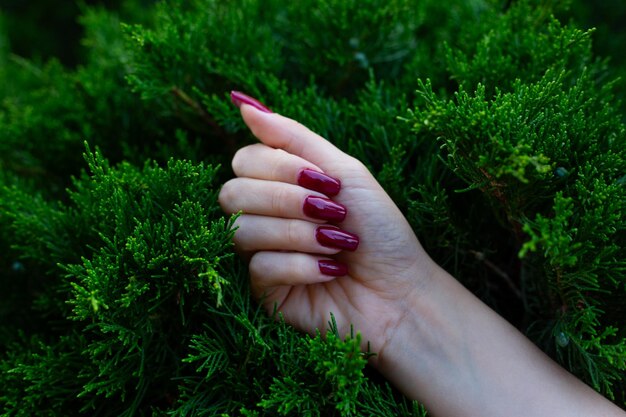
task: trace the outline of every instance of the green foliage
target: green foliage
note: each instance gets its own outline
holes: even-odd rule
[[[364,380],[362,371],[367,361],[360,349],[361,341],[360,335],[351,335],[346,340],[342,340],[337,333],[336,325],[333,320],[330,331],[324,340],[318,330],[317,335],[306,342],[298,345],[295,353],[307,360],[303,365],[308,372],[316,375],[321,383],[318,387],[309,385],[305,381],[313,379],[309,376],[298,381],[292,373],[279,378],[275,378],[270,388],[271,397],[262,400],[259,405],[265,409],[281,415],[296,415],[317,416],[328,414],[320,414],[319,404],[324,402],[324,398],[331,398],[336,404],[336,409],[341,416],[355,415],[357,407],[359,403],[358,398]]]
[[[303,365],[310,375],[303,375],[299,378],[289,374],[274,379],[270,389],[270,395],[259,403],[261,407],[273,414],[288,415],[318,416],[323,415],[318,405],[324,402],[324,398],[330,397],[336,404],[336,409],[341,416],[354,415],[357,409],[359,392],[364,381],[362,370],[366,363],[360,350],[361,336],[351,337],[343,341],[333,332],[329,333],[324,341],[319,332],[316,337],[296,347],[296,354],[307,359]],[[320,381],[319,386],[312,386],[306,382],[315,379]]]
[[[150,155],[165,162],[171,156],[197,158],[201,153],[189,152],[191,141],[180,141],[184,134],[176,133],[177,127],[166,117],[154,120],[138,98],[127,87],[125,78],[130,70],[130,51],[125,47],[118,16],[99,9],[87,9],[80,20],[86,27],[83,43],[90,48],[86,64],[73,71],[67,69],[54,59],[41,66],[15,55],[4,56],[8,64],[0,72],[3,79],[0,85],[0,166],[3,170],[16,173],[22,178],[40,182],[39,188],[51,194],[62,193],[72,175],[77,175],[82,164],[80,156],[84,140],[88,139],[91,144],[106,147],[109,156],[116,161],[124,159],[140,164]],[[161,149],[166,147],[170,150],[165,158]]]
[[[0,398],[3,415],[20,416],[29,416],[35,414],[43,416],[50,416],[67,415],[67,411],[71,409],[77,410],[81,405],[82,400],[76,397],[76,386],[87,381],[87,376],[80,377],[84,364],[84,359],[81,354],[81,350],[85,347],[85,340],[79,333],[73,333],[69,335],[60,336],[54,343],[49,344],[37,337],[27,338],[22,335],[20,342],[7,345],[8,349],[0,367],[3,375],[3,388]],[[23,348],[28,345],[27,351]]]
[[[80,6],[81,35],[56,31],[57,44],[31,41],[45,36],[33,30],[37,7],[27,12],[13,4],[0,15],[0,283],[0,414],[6,416],[112,415],[199,416],[426,416],[425,409],[396,392],[368,367],[358,334],[338,335],[333,325],[327,335],[302,336],[277,317],[268,317],[251,298],[245,266],[231,252],[232,219],[224,217],[215,201],[221,183],[231,175],[227,168],[234,150],[253,141],[227,95],[234,88],[259,98],[276,111],[296,119],[364,162],[402,209],[428,252],[444,267],[568,369],[621,406],[626,406],[626,265],[621,255],[626,247],[626,134],[623,109],[624,83],[615,77],[626,72],[621,55],[606,60],[594,51],[617,51],[614,41],[623,35],[610,19],[595,32],[585,29],[612,5],[588,2],[490,1],[383,0],[345,1],[172,0],[155,5],[131,0],[99,6]],[[72,50],[58,57],[61,39]],[[69,5],[57,13],[77,13]]]
[[[172,159],[164,169],[147,161],[142,170],[126,163],[114,168],[97,152],[84,154],[91,174],[75,181],[67,204],[51,204],[39,197],[31,198],[16,187],[4,189],[0,198],[3,215],[10,218],[14,238],[12,248],[33,265],[40,263],[47,271],[46,293],[32,301],[44,315],[61,315],[77,323],[58,319],[51,345],[38,341],[25,341],[26,345],[41,346],[42,353],[30,358],[28,366],[20,363],[6,375],[17,373],[46,387],[40,390],[28,385],[3,399],[14,413],[21,409],[20,396],[33,391],[33,405],[51,395],[54,403],[65,406],[64,401],[76,402],[76,398],[85,398],[79,409],[86,411],[105,407],[104,398],[118,397],[120,414],[131,415],[139,408],[150,385],[166,391],[178,368],[178,360],[191,324],[197,324],[193,318],[205,301],[220,305],[224,288],[229,282],[224,273],[232,255],[230,251],[232,231],[216,205],[215,168]],[[53,379],[44,379],[41,374],[48,366],[50,355],[59,361],[58,354],[78,355],[75,377],[68,377],[63,390],[58,390]],[[81,348],[76,351],[71,350],[74,339],[68,342],[63,334],[65,329],[78,328]],[[107,405],[107,413],[116,409]]]
[[[537,341],[593,386],[609,396],[623,395],[626,345],[620,312],[624,297],[614,295],[624,291],[626,262],[620,258],[619,252],[625,241],[626,192],[621,181],[626,169],[623,150],[626,146],[626,132],[612,94],[613,85],[602,78],[604,65],[593,61],[587,34],[564,26],[551,19],[545,24],[546,33],[529,28],[527,20],[533,11],[523,3],[515,6],[496,23],[497,31],[486,33],[471,55],[453,54],[448,55],[451,72],[464,81],[452,99],[437,97],[430,84],[421,84],[422,103],[411,114],[414,132],[440,142],[448,165],[471,189],[479,189],[485,197],[483,203],[515,238],[524,267],[519,277],[529,314],[535,320],[550,318],[547,323],[534,323],[534,329],[541,328]],[[500,75],[520,65],[520,51],[526,55],[527,66],[516,71],[517,80],[505,83]],[[525,40],[516,48],[495,46],[512,42],[511,35]],[[495,62],[499,72],[484,71]],[[570,47],[553,49],[556,42]],[[475,86],[472,94],[465,89]]]
[[[489,96],[493,93],[495,88],[506,91],[519,79],[529,82],[538,80],[548,68],[560,68],[573,70],[573,78],[590,65],[593,58],[590,53],[591,43],[591,31],[584,31],[572,26],[564,26],[542,7],[532,8],[523,3],[514,5],[505,15],[491,17],[489,26],[479,23],[481,30],[468,30],[468,42],[459,48],[446,47],[446,64],[452,78],[458,81],[461,86],[473,88],[480,83],[488,89]]]

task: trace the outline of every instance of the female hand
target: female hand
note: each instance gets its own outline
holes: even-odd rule
[[[317,329],[324,332],[331,313],[335,316],[341,335],[348,334],[351,323],[374,352],[380,352],[405,313],[408,296],[422,291],[437,266],[426,254],[400,211],[362,163],[341,151],[326,140],[295,121],[271,112],[255,100],[234,91],[232,100],[239,105],[244,121],[261,143],[244,147],[237,152],[232,162],[233,169],[238,178],[232,179],[223,186],[218,200],[227,213],[243,213],[237,220],[234,241],[239,251],[251,254],[250,271],[253,293],[259,298],[270,313],[276,308],[283,314],[286,321],[301,330],[312,333]],[[315,180],[322,172],[327,183],[321,186]],[[330,234],[340,239],[333,243]]]
[[[331,313],[335,316],[340,332],[347,335],[351,323],[376,355],[370,361],[408,397],[421,401],[435,416],[528,417],[625,416],[621,410],[557,365],[519,332],[475,297],[428,257],[399,210],[364,166],[297,122],[271,112],[256,100],[234,91],[232,100],[240,106],[244,121],[261,142],[239,150],[233,160],[233,170],[238,177],[225,184],[219,196],[220,205],[228,213],[244,212],[237,220],[234,241],[239,251],[250,254],[250,270],[253,293],[261,300],[269,312],[280,311],[287,322],[306,332],[324,331]],[[337,240],[321,239],[319,227],[328,227],[327,220],[342,228],[322,229],[342,238]]]

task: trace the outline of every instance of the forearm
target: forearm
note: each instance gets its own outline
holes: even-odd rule
[[[436,416],[479,416],[483,417],[584,416],[622,416],[626,414],[555,363],[512,326],[491,310],[442,270],[440,276],[434,277],[418,296],[409,302],[410,308],[385,346],[377,363],[379,370],[408,396],[419,400]]]

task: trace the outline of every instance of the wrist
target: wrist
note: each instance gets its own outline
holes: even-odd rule
[[[418,354],[426,356],[433,352],[440,351],[440,343],[442,338],[448,338],[452,336],[443,337],[442,334],[446,332],[445,322],[442,318],[442,306],[444,302],[440,297],[446,294],[448,281],[452,280],[456,285],[456,280],[430,259],[426,262],[422,262],[407,271],[406,281],[415,283],[399,300],[394,302],[394,310],[390,313],[383,330],[380,334],[379,342],[373,346],[378,347],[369,363],[384,374],[395,373],[398,366],[404,366],[396,359],[403,358],[405,354]],[[420,346],[414,344],[419,340]]]
[[[441,268],[433,272],[420,290],[407,295],[404,311],[380,348],[377,360],[372,363],[386,378],[408,397],[420,401],[435,415],[474,416],[561,416],[586,415],[620,416],[624,414],[612,404],[558,366],[519,332],[475,297]]]

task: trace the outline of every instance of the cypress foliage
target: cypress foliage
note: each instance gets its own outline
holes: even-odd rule
[[[520,246],[519,255],[522,261],[518,279],[528,319],[533,319],[531,331],[538,343],[556,355],[568,368],[609,397],[623,396],[626,366],[626,340],[623,328],[623,300],[624,276],[620,273],[626,264],[619,254],[624,241],[626,203],[624,191],[626,134],[612,92],[613,84],[604,80],[605,64],[592,58],[589,32],[562,26],[559,22],[519,3],[495,21],[469,52],[448,50],[448,67],[452,76],[460,81],[459,90],[452,98],[438,98],[429,83],[420,87],[423,103],[411,114],[415,131],[440,142],[449,168],[471,188],[479,189],[486,209],[490,209]],[[488,70],[489,65],[499,68],[497,72]],[[513,42],[519,44],[513,49],[506,47]],[[535,25],[544,22],[542,29]]]
[[[360,334],[339,335],[330,315],[328,336],[303,335],[263,312],[250,297],[246,267],[232,252],[232,218],[223,217],[216,200],[220,184],[230,177],[229,161],[236,149],[253,141],[228,98],[230,89],[242,90],[264,101],[274,110],[304,123],[365,163],[404,212],[426,249],[439,263],[565,367],[620,406],[626,408],[626,184],[626,139],[622,61],[602,59],[594,53],[594,31],[580,29],[576,21],[589,4],[574,0],[569,9],[558,2],[521,0],[504,5],[488,0],[257,1],[173,0],[148,6],[138,1],[116,1],[117,11],[83,5],[79,21],[83,28],[79,66],[69,67],[54,58],[43,62],[13,54],[17,15],[13,10],[0,19],[0,203],[0,412],[4,416],[116,415],[229,416],[427,416],[423,407],[403,397],[366,366],[369,352],[360,352]],[[602,26],[596,39],[602,51],[616,50]]]

